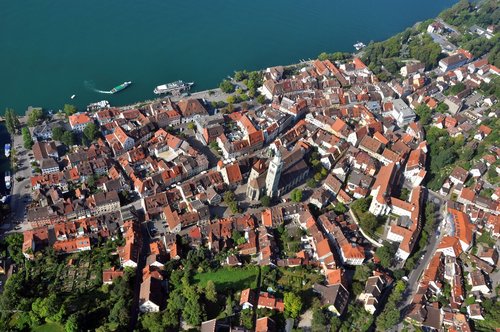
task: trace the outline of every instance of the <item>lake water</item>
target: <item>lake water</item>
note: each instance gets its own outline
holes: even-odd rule
[[[41,106],[47,109],[59,109],[67,102],[82,107],[91,102],[106,99],[116,106],[154,97],[152,91],[156,85],[180,79],[196,82],[196,91],[216,87],[223,78],[240,69],[254,70],[280,64],[287,64],[314,57],[322,51],[352,51],[354,42],[385,39],[418,21],[433,17],[457,1],[451,0],[359,0],[355,1],[325,0],[258,0],[246,1],[224,0],[105,0],[70,1],[66,0],[34,0],[14,1],[0,0],[0,111],[9,106],[23,114],[28,105]],[[97,93],[94,89],[107,90],[129,79],[135,84],[115,96]],[[69,99],[75,93],[76,99]]]

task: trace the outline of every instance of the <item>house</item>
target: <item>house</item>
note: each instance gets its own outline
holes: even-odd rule
[[[469,59],[463,54],[462,53],[459,53],[452,55],[442,59],[439,62],[439,68],[444,72],[446,72],[462,66],[467,63]]]
[[[447,96],[444,100],[443,102],[448,106],[448,112],[454,115],[461,111],[464,103],[463,104],[463,99],[461,99],[455,96]]]
[[[150,275],[145,278],[141,284],[140,288],[139,299],[139,308],[140,312],[144,313],[151,312],[159,312],[163,304],[164,300],[163,292],[161,284],[161,280],[158,279],[152,275]]]
[[[492,129],[489,127],[485,125],[480,125],[477,132],[474,137],[476,139],[480,141],[481,141],[486,137],[492,132]]]
[[[496,248],[483,248],[478,254],[477,256],[482,260],[493,266],[497,266],[498,258],[499,256],[497,251]]]
[[[368,312],[373,315],[378,308],[379,300],[381,293],[385,286],[385,280],[378,276],[373,276],[368,278],[366,282],[364,291],[360,294],[359,299],[364,302],[364,309]]]
[[[241,291],[240,300],[240,307],[241,305],[243,310],[250,308],[254,308],[257,302],[257,297],[255,291],[249,288],[248,288]]]
[[[415,62],[413,63],[408,63],[400,69],[401,76],[406,77],[410,76],[417,73],[423,73],[425,69],[425,64],[420,62]],[[428,26],[431,27],[431,25]]]
[[[78,113],[70,116],[69,117],[69,122],[71,129],[72,130],[76,132],[83,132],[83,131],[87,125],[93,122],[93,120],[86,114],[88,113]]]
[[[466,181],[469,175],[468,171],[458,166],[453,169],[453,170],[449,177],[450,181],[456,186],[459,185],[463,185]]]
[[[59,171],[59,166],[57,162],[54,159],[50,158],[46,158],[41,160],[40,167],[42,174],[49,174],[58,173]]]
[[[256,320],[255,331],[256,332],[272,332],[276,331],[276,324],[274,320],[268,317],[261,317]]]
[[[180,100],[177,104],[178,107],[182,116],[181,122],[185,123],[190,122],[198,118],[209,115],[206,109],[202,104],[199,99],[190,98],[186,100]]]
[[[338,316],[341,316],[345,310],[349,301],[349,292],[341,283],[329,286],[326,286],[316,283],[312,286],[314,291],[320,294],[322,304],[328,307],[328,310]]]
[[[475,303],[468,306],[467,307],[467,312],[470,318],[474,320],[484,320],[484,318],[482,314],[482,309],[480,305],[481,304]]]
[[[393,108],[391,114],[397,122],[398,126],[401,127],[405,126],[414,121],[415,121],[416,115],[412,109],[401,99],[394,99],[392,102]]]
[[[221,174],[224,181],[227,185],[235,185],[239,184],[243,180],[239,164],[235,163],[227,165],[223,165],[222,161],[220,161],[219,164],[218,168]]]
[[[460,243],[460,245],[463,251],[468,251],[472,245],[473,237],[472,225],[470,222],[469,216],[465,213],[461,211],[450,208],[448,208],[448,213],[449,217],[453,223],[454,227],[453,228],[453,236],[457,237]]]
[[[471,271],[468,276],[468,280],[471,287],[471,292],[478,292],[484,294],[489,294],[490,292],[491,291],[485,276],[482,270],[474,269],[476,270]]]
[[[395,163],[390,163],[381,167],[376,177],[376,180],[372,187],[371,191],[372,201],[370,205],[369,211],[376,216],[381,215],[385,215],[389,213],[391,209],[389,204],[392,185],[397,171],[397,167]]]
[[[52,137],[53,129],[57,127],[61,128],[65,128],[65,123],[62,121],[51,121],[49,122],[45,121],[40,125],[36,126],[33,130],[33,136],[38,140],[47,140],[52,139]]]
[[[32,148],[34,159],[40,162],[44,159],[49,158],[58,158],[59,156],[58,152],[57,147],[54,141],[49,141],[51,142],[36,142],[34,143]]]
[[[283,300],[279,299],[276,299],[274,296],[267,292],[261,292],[259,295],[257,302],[257,308],[265,308],[282,312],[284,311],[284,304]]]
[[[470,169],[470,173],[474,178],[478,178],[485,174],[486,173],[488,169],[485,163],[483,162],[478,162]]]
[[[103,270],[102,275],[103,283],[106,284],[112,284],[114,280],[120,277],[123,277],[124,273],[124,271],[122,270],[117,270],[115,269],[117,268],[113,267],[109,269]]]

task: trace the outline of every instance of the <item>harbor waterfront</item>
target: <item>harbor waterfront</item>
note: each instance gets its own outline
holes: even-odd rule
[[[271,3],[260,0],[244,3],[219,0],[180,2],[154,0],[145,2],[111,0],[104,2],[92,0],[70,4],[59,0],[46,1],[11,2],[0,1],[2,16],[0,28],[8,33],[0,34],[0,42],[7,51],[0,53],[0,71],[2,75],[0,82],[0,109],[13,108],[21,115],[29,105],[40,105],[47,109],[59,109],[67,102],[82,108],[90,103],[106,99],[113,105],[123,105],[154,97],[153,89],[162,84],[175,81],[196,82],[193,91],[215,88],[222,79],[236,70],[253,70],[315,57],[322,51],[354,51],[353,44],[360,42],[367,44],[372,40],[382,40],[418,21],[433,17],[440,11],[456,2],[452,0],[421,0],[417,6],[407,1],[383,0],[374,5],[371,1],[341,2],[322,0],[313,3],[307,2],[278,0]],[[125,80],[135,82],[125,90],[113,95],[105,93]]]

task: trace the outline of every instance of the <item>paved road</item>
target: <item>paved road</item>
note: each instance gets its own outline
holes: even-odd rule
[[[15,231],[22,231],[31,228],[27,223],[23,223],[25,215],[26,207],[31,199],[31,189],[30,178],[32,175],[31,170],[30,157],[31,151],[25,150],[22,146],[23,144],[22,135],[14,135],[13,147],[17,161],[18,168],[17,172],[12,174],[12,189],[10,205],[11,209],[11,217],[7,220],[9,221],[2,226],[2,231],[6,233],[11,232],[19,223],[19,227],[21,227]],[[21,181],[17,181],[18,177],[23,179]]]
[[[427,191],[427,204],[434,203],[436,207],[435,215],[436,221],[436,232],[433,234],[429,234],[429,242],[425,249],[425,254],[418,262],[416,268],[411,271],[408,277],[408,287],[403,296],[405,299],[399,306],[402,311],[410,304],[418,287],[420,278],[436,250],[437,246],[445,233],[446,226],[445,219],[446,213],[445,209],[446,199],[435,192]]]

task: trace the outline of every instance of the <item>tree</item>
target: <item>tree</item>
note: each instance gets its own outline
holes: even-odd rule
[[[397,248],[395,244],[384,241],[383,246],[376,249],[376,255],[380,260],[380,264],[385,268],[389,268],[391,265],[392,259],[394,258]]]
[[[269,196],[265,195],[261,197],[260,202],[264,207],[269,207],[271,204],[271,200]]]
[[[224,80],[220,83],[219,88],[225,93],[233,93],[235,90],[235,86],[228,80]]]
[[[128,323],[130,318],[129,315],[129,309],[124,298],[120,298],[114,305],[109,314],[108,320],[113,323],[117,324],[117,325],[122,327],[126,327]]]
[[[397,324],[400,318],[400,313],[399,309],[394,306],[391,305],[382,312],[379,316],[376,321],[377,329],[377,331],[382,331],[387,330]]]
[[[31,127],[35,126],[38,122],[39,120],[43,119],[43,112],[42,108],[33,108],[31,112],[29,113],[27,123],[29,127]]]
[[[27,127],[23,127],[22,130],[23,143],[25,148],[27,149],[31,149],[34,143],[32,139],[31,134],[28,128]]]
[[[237,71],[236,73],[235,71],[234,79],[238,82],[242,81],[247,78],[248,78],[248,75],[246,71]]]
[[[69,104],[65,104],[63,108],[64,113],[68,116],[75,114],[77,112],[77,108],[73,105]]]
[[[213,303],[217,302],[217,294],[214,282],[212,280],[208,280],[205,289],[205,296],[207,300]]]
[[[195,130],[196,128],[196,126],[194,122],[190,122],[189,124],[188,122],[187,128],[191,130]]]
[[[141,316],[141,320],[140,320],[142,328],[145,330],[152,332],[161,332],[165,331],[165,328],[163,324],[162,318],[162,314],[157,312],[150,312],[152,313],[147,313]]]
[[[57,141],[61,141],[62,138],[65,131],[64,130],[62,127],[55,127],[52,131],[52,139]]]
[[[186,299],[185,305],[182,310],[182,317],[188,324],[196,326],[201,324],[202,320],[204,317],[204,312],[202,306],[200,302],[200,297],[192,285],[184,284],[183,287],[183,292]]]
[[[335,206],[334,208],[334,212],[338,214],[343,214],[347,212],[348,210],[348,208],[342,202],[338,202]]]
[[[225,192],[223,196],[224,202],[226,202],[228,204],[235,201],[235,195],[233,191],[228,190],[228,191]]]
[[[371,203],[371,198],[360,198],[351,204],[351,208],[357,212],[357,213],[362,212],[367,212]]]
[[[294,319],[298,317],[301,311],[303,305],[302,300],[299,296],[292,292],[288,292],[284,294],[285,316],[289,317]]]
[[[365,265],[359,265],[355,267],[355,272],[353,278],[354,280],[359,281],[363,283],[371,276],[372,272],[372,271],[369,266]]]
[[[67,146],[73,146],[75,143],[75,138],[74,134],[70,131],[67,131],[62,135],[61,142]]]
[[[312,189],[315,188],[316,188],[317,184],[317,181],[313,178],[309,179],[307,182],[307,186]]]
[[[415,110],[416,113],[419,117],[420,123],[425,126],[426,125],[430,124],[432,120],[432,112],[430,108],[426,105],[424,104],[420,104],[422,105],[417,106]]]
[[[79,325],[77,316],[74,314],[72,315],[70,315],[64,326],[65,332],[75,332],[79,331]]]
[[[240,312],[240,319],[242,326],[249,330],[253,329],[253,313],[252,309],[248,308],[249,309],[245,309]]]
[[[7,131],[8,131],[10,135],[14,135],[16,131],[16,130],[20,125],[20,123],[17,115],[13,109],[7,108],[5,111],[4,117],[5,119]]]
[[[266,102],[266,97],[263,95],[258,95],[256,99],[259,104],[265,104]]]
[[[291,194],[291,200],[295,202],[301,202],[302,200],[303,193],[301,189],[296,188],[296,189],[293,190]]]
[[[99,129],[97,125],[95,123],[91,122],[84,128],[83,133],[86,138],[91,142],[95,140],[99,135]]]
[[[322,332],[327,330],[328,318],[328,317],[325,312],[321,307],[317,307],[313,309],[312,322],[312,331],[315,332]]]
[[[226,100],[228,104],[233,104],[237,102],[237,97],[233,95],[229,95],[231,96],[228,96]]]

